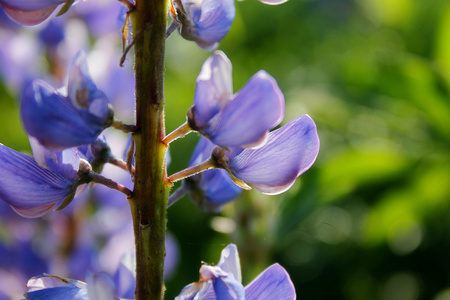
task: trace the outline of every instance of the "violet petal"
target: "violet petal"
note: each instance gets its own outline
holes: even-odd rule
[[[260,191],[267,194],[278,194],[283,192],[290,188],[296,179],[300,175],[312,166],[318,154],[320,143],[315,123],[308,115],[304,115],[293,120],[281,128],[270,133],[269,134],[267,143],[262,147],[257,149],[245,149],[234,157],[229,156],[230,160],[229,165],[232,173],[238,178],[247,182]]]
[[[35,138],[44,146],[60,150],[66,148],[93,143],[104,127],[100,120],[87,114],[80,113],[71,103],[69,99],[56,92],[53,88],[44,82],[39,80],[35,80],[25,90],[22,97],[21,110],[21,116],[24,127],[27,133]]]
[[[194,107],[195,121],[197,126],[201,127],[205,126],[207,122],[225,106],[231,98],[233,93],[232,84],[232,66],[230,61],[224,53],[220,51],[217,51],[205,61],[196,82],[196,89],[194,99]]]
[[[235,98],[208,123],[209,127],[202,132],[214,143],[221,146],[232,147],[238,147],[248,145],[256,146],[257,144],[262,143],[265,136],[268,131],[279,124],[284,116],[284,97],[275,80],[269,74],[264,71],[258,71],[248,82],[234,97]]]
[[[33,158],[13,150],[1,144],[0,145],[0,198],[5,201],[19,212],[28,217],[37,217],[50,210],[70,194],[75,181],[66,178],[56,173],[39,166]]]
[[[278,264],[274,264],[266,269],[245,287],[245,300],[296,300],[296,294],[294,286],[286,270]]]

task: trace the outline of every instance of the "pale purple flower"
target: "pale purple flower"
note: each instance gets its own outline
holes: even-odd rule
[[[91,143],[95,141],[103,129],[111,125],[113,112],[107,98],[102,91],[96,87],[89,75],[84,53],[80,52],[76,57],[70,70],[67,90],[68,95],[54,89],[46,83],[40,80],[33,81],[23,93],[21,105],[21,118],[27,134],[35,138],[44,146],[59,150]]]
[[[228,169],[235,177],[248,183],[258,190],[266,194],[278,194],[284,192],[292,186],[298,176],[310,168],[314,162],[318,154],[320,143],[315,123],[308,115],[304,115],[293,120],[279,129],[269,133],[267,143],[263,146],[257,149],[233,149],[224,152],[229,160],[228,165]]]
[[[228,32],[235,17],[235,5],[234,0],[180,0],[183,6],[182,8],[178,7],[178,19],[181,21],[182,25],[180,29],[180,33],[185,39],[195,41],[197,45],[206,50],[211,51],[217,48],[219,41],[221,41]]]
[[[8,203],[18,213],[26,217],[38,217],[57,207],[67,198],[72,198],[75,192],[78,180],[76,176],[70,178],[66,177],[55,171],[47,169],[41,166],[31,157],[13,150],[0,143],[0,199]],[[64,167],[61,171],[66,172]]]
[[[59,5],[66,2],[68,0],[0,0],[0,5],[11,19],[23,25],[36,25],[42,22],[48,18]]]
[[[206,60],[198,77],[194,101],[194,105],[188,115],[189,125],[217,145],[225,147],[253,147],[262,145],[269,130],[278,125],[284,117],[284,97],[274,78],[264,71],[257,72],[238,93],[232,94],[231,62],[222,51],[217,51]]]
[[[187,285],[174,300],[204,300],[208,299],[239,300],[243,299],[250,300],[294,300],[296,296],[295,289],[287,272],[279,264],[274,264],[265,270],[249,284],[245,288],[241,283],[241,271],[239,258],[236,246],[230,243],[222,252],[220,262],[215,266],[203,265],[200,269],[200,281]]]

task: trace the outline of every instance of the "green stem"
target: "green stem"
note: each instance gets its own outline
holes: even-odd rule
[[[186,122],[180,126],[164,138],[163,141],[164,144],[168,145],[173,141],[179,138],[182,138],[194,130],[189,126],[188,122]]]
[[[116,120],[114,120],[112,125],[113,127],[126,133],[132,132],[136,131],[136,125],[126,124],[120,121]]]
[[[188,168],[178,172],[172,175],[168,178],[168,181],[172,183],[189,177],[194,175],[212,168],[214,168],[217,166],[215,162],[212,158],[210,158],[205,161],[197,165]]]
[[[136,100],[136,130],[133,134],[135,146],[135,171],[133,196],[130,201],[134,229],[136,250],[136,300],[163,299],[164,295],[164,285],[163,280],[165,249],[166,213],[167,199],[171,185],[166,179],[165,153],[167,148],[161,141],[164,136],[164,98],[163,94],[165,37],[168,0],[136,0],[135,9],[130,13],[135,41],[134,47],[135,52]]]

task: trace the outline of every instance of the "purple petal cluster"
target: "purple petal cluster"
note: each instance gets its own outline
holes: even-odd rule
[[[210,157],[214,144],[223,148],[223,156],[214,158],[217,166],[227,170],[232,179],[224,172],[213,171],[209,170],[185,180],[184,186],[189,192],[190,197],[203,208],[211,210],[217,209],[222,204],[237,196],[239,190],[229,187],[232,180],[241,187],[248,188],[244,181],[265,194],[279,194],[290,188],[298,176],[311,167],[318,154],[320,143],[315,123],[308,115],[303,115],[274,131],[268,132],[280,123],[284,116],[284,97],[275,80],[265,72],[261,71],[254,75],[238,93],[232,95],[231,63],[222,52],[218,51],[206,60],[198,77],[194,103],[188,114],[188,122],[190,127],[209,139],[209,143],[202,139],[196,149],[189,165],[198,164]]]
[[[188,115],[189,125],[217,145],[225,147],[254,147],[264,143],[267,133],[281,122],[284,116],[284,97],[274,78],[264,71],[257,72],[240,91],[233,95],[232,90],[231,63],[223,52],[218,51],[206,60],[197,79],[194,105]]]
[[[40,80],[34,80],[25,90],[22,96],[21,109],[21,118],[27,134],[35,138],[44,146],[56,149],[62,149],[93,143],[102,131],[112,123],[113,112],[107,98],[103,92],[96,87],[89,75],[84,53],[80,52],[76,57],[70,70],[67,90],[68,96]]]
[[[203,265],[200,269],[200,281],[187,285],[174,300],[209,299],[230,299],[263,300],[288,300],[295,299],[296,295],[294,287],[287,272],[280,265],[275,264],[266,269],[256,278],[251,283],[244,287],[241,283],[241,271],[239,258],[236,246],[230,243],[222,252],[220,262],[215,266]]]
[[[178,17],[182,24],[181,26],[180,33],[185,39],[195,41],[197,45],[206,50],[211,51],[217,48],[219,41],[221,41],[228,32],[235,17],[235,7],[234,0],[181,0],[182,7],[178,7]]]
[[[42,22],[48,18],[59,5],[66,2],[68,0],[0,0],[0,6],[7,14],[11,19],[20,24],[25,25],[36,25]]]

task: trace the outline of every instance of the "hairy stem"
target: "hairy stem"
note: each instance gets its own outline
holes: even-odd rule
[[[188,168],[178,172],[172,175],[168,178],[168,181],[173,183],[174,182],[181,180],[199,173],[209,169],[217,167],[216,163],[213,159],[209,158],[209,159],[197,165]]]
[[[133,134],[135,149],[135,185],[130,203],[133,220],[136,249],[136,300],[162,299],[164,295],[163,273],[164,269],[166,221],[166,212],[167,200],[171,184],[166,179],[165,153],[167,148],[161,141],[164,136],[164,100],[163,93],[164,71],[164,55],[166,34],[167,0],[136,0],[135,9],[130,13],[135,41],[134,45],[135,51],[136,100],[136,130]]]
[[[98,183],[106,186],[112,189],[114,189],[121,192],[129,197],[132,196],[132,191],[131,191],[126,187],[121,184],[114,181],[110,179],[98,174],[94,172],[89,172],[88,176],[91,182]]]
[[[168,145],[173,141],[179,138],[181,138],[193,131],[193,129],[189,126],[188,122],[186,122],[180,126],[164,138],[163,141],[164,144]]]

